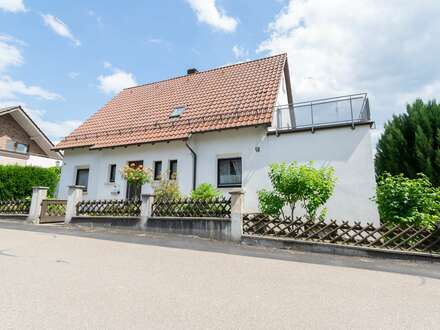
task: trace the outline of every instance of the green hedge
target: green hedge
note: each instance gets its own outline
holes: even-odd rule
[[[30,166],[6,165],[0,165],[0,200],[21,199],[32,196],[32,187],[37,186],[45,186],[49,188],[48,193],[48,197],[54,197],[55,192],[60,176],[60,168],[57,167],[45,168]]]

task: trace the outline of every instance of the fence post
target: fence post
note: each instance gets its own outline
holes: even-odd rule
[[[242,189],[230,191],[231,199],[231,239],[234,241],[240,241],[242,236],[242,225],[243,211],[244,191]]]
[[[41,205],[43,200],[47,198],[47,195],[48,187],[33,187],[32,190],[32,196],[30,208],[29,213],[27,220],[34,223],[38,224],[39,222],[41,210]]]
[[[141,197],[141,203],[142,201],[141,208],[141,218],[140,225],[141,229],[145,229],[147,225],[148,218],[150,218],[152,214],[152,207],[154,200],[154,194],[142,194]]]
[[[65,218],[65,222],[66,224],[71,222],[72,217],[76,215],[76,206],[78,202],[82,201],[83,196],[83,192],[84,186],[74,185],[72,185],[68,187],[68,193],[66,209]]]

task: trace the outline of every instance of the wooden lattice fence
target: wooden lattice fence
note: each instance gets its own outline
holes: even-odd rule
[[[163,199],[155,200],[152,206],[152,215],[155,216],[184,217],[230,217],[231,209],[231,199],[224,197],[218,197],[220,198],[204,199],[183,198],[175,199]]]
[[[254,235],[265,236],[339,244],[405,251],[427,252],[430,253],[440,254],[440,228],[431,231],[420,227],[400,224],[398,225],[384,225],[376,227],[371,224],[362,225],[357,222],[352,224],[348,222],[327,221],[319,220],[308,220],[301,218],[297,218],[293,220],[289,218],[285,219],[267,216],[262,214],[245,214],[243,218],[243,233],[246,235]]]
[[[41,206],[40,223],[47,223],[64,222],[65,219],[67,202],[66,200],[43,200]]]
[[[8,200],[4,201],[0,201],[0,214],[6,214],[21,215],[28,214],[30,209],[31,200]]]
[[[85,200],[87,201],[82,201],[77,204],[76,209],[77,215],[86,216],[140,216],[141,210],[141,201],[125,200]]]

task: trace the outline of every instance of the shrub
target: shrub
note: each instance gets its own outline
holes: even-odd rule
[[[418,174],[417,178],[413,179],[406,178],[403,174],[393,176],[387,173],[379,178],[375,197],[382,223],[399,224],[404,223],[404,224],[420,226],[431,230],[435,228],[440,219],[440,189],[433,187],[428,177],[423,174]]]
[[[191,194],[191,198],[198,200],[203,200],[216,198],[220,196],[221,194],[222,193],[211,184],[206,183],[202,183],[193,190]]]
[[[32,166],[4,165],[0,165],[0,200],[23,199],[32,196],[32,187],[37,186],[44,186],[48,187],[48,197],[54,197],[56,189],[60,176],[60,168],[58,167],[45,168]]]
[[[325,217],[326,211],[325,207],[318,215],[318,209],[326,203],[333,193],[335,181],[334,172],[333,168],[327,167],[315,168],[312,161],[308,164],[298,165],[297,163],[289,164],[284,163],[271,165],[269,172],[269,176],[273,189],[272,191],[262,190],[258,192],[260,210],[264,213],[269,215],[286,217],[283,210],[285,206],[290,208],[290,217],[293,219],[295,209],[299,204],[303,207],[309,219],[321,218]]]
[[[155,185],[154,184],[154,189],[155,199],[160,200],[164,200],[177,199],[181,197],[181,196],[178,184],[176,180],[162,179],[161,180],[161,181]]]

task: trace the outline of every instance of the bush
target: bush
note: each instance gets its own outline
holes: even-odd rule
[[[264,190],[259,191],[258,194],[260,209],[264,214],[286,218],[283,210],[287,205],[290,209],[290,217],[293,219],[295,209],[299,204],[304,208],[309,219],[324,218],[326,213],[325,207],[318,215],[318,209],[326,203],[333,193],[335,181],[334,173],[334,169],[330,167],[315,168],[312,161],[308,164],[298,165],[297,163],[289,164],[284,163],[271,165],[269,172],[269,177],[274,190],[270,191]]]
[[[222,193],[211,184],[206,183],[202,183],[193,190],[190,197],[196,200],[204,200],[216,198],[220,196],[221,194]]]
[[[163,179],[153,187],[154,189],[155,199],[160,200],[168,200],[177,199],[181,197],[181,196],[178,184],[176,180]]]
[[[32,187],[37,186],[45,186],[49,188],[48,193],[48,197],[54,197],[56,188],[60,177],[60,168],[58,167],[45,168],[30,166],[6,165],[0,165],[0,200],[23,199],[32,196]]]
[[[378,208],[382,223],[387,224],[404,224],[420,226],[431,230],[435,228],[440,219],[440,189],[433,187],[428,177],[421,173],[414,179],[405,178],[402,174],[394,176],[387,173],[379,178],[377,187],[375,200],[378,204]]]

